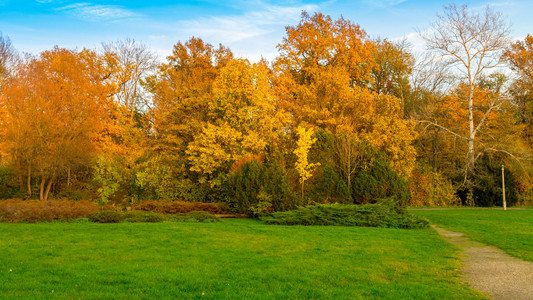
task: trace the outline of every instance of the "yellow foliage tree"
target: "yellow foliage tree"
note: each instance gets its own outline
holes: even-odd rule
[[[312,137],[315,131],[311,128],[307,129],[303,127],[299,126],[296,131],[298,135],[297,146],[293,153],[297,156],[297,162],[295,163],[295,167],[299,175],[299,181],[301,185],[301,196],[303,202],[304,196],[304,187],[305,181],[312,177],[312,171],[315,167],[320,165],[320,163],[308,163],[308,157],[309,151],[313,143],[315,143],[317,139]]]
[[[200,181],[208,181],[213,185],[219,184],[222,179],[219,175],[229,171],[230,167],[238,158],[252,154],[262,154],[267,144],[271,144],[277,139],[277,135],[281,133],[289,120],[289,116],[276,108],[267,76],[267,70],[263,64],[251,64],[246,60],[233,60],[220,70],[220,73],[213,85],[213,93],[212,100],[207,101],[207,121],[203,127],[200,134],[195,136],[193,141],[188,144],[186,152],[191,165],[190,170],[201,174]]]

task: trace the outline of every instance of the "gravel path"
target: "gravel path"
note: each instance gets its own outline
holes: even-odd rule
[[[453,232],[445,230],[433,225],[432,226],[437,232],[445,237],[447,241],[459,247],[463,250],[463,270],[464,278],[471,288],[484,292],[487,297],[491,299],[533,299],[533,262],[525,261],[510,256],[501,250],[491,246],[469,240],[460,233]]]

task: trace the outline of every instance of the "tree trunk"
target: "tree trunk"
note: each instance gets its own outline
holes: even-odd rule
[[[45,183],[45,179],[44,175],[41,176],[40,191],[39,198],[40,200],[44,200],[44,195]]]
[[[19,184],[19,188],[22,193],[23,189],[23,173],[20,159],[16,159],[17,168],[17,172]]]
[[[27,188],[28,196],[30,199],[32,195],[31,184],[31,164],[28,165],[27,176]]]
[[[470,85],[468,103],[468,115],[469,127],[468,150],[468,163],[467,170],[472,170],[474,166],[475,162],[475,151],[474,146],[475,134],[474,128],[473,105],[473,100],[474,86],[472,82]]]
[[[51,179],[49,180],[44,194],[44,199],[42,200],[48,200],[48,198],[51,188],[53,182],[53,178],[49,178]]]

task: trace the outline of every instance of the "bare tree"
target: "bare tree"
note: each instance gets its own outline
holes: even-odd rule
[[[4,36],[0,32],[0,85],[2,80],[6,78],[10,73],[16,62],[17,58],[17,54],[16,50],[12,47],[11,41],[8,36]]]
[[[144,43],[136,41],[132,39],[126,39],[102,44],[103,48],[106,53],[111,53],[117,55],[120,69],[118,76],[118,92],[116,96],[117,101],[126,109],[128,121],[132,123],[136,111],[141,110],[148,105],[146,98],[146,94],[140,82],[153,72],[157,65],[157,56],[152,52],[148,48]]]
[[[502,17],[501,13],[495,12],[488,6],[483,12],[478,12],[465,6],[459,8],[451,4],[444,7],[444,14],[440,15],[430,30],[420,35],[426,41],[428,49],[436,51],[448,66],[455,68],[462,81],[468,89],[465,101],[468,103],[468,124],[469,128],[467,140],[468,144],[467,162],[465,168],[465,180],[469,170],[473,169],[476,158],[475,147],[477,134],[483,126],[486,118],[490,112],[498,108],[501,103],[500,99],[492,100],[478,121],[474,120],[474,90],[484,72],[499,66],[503,62],[501,58],[504,50],[509,43],[509,26]]]

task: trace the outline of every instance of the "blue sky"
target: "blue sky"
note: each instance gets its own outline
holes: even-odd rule
[[[107,1],[91,0],[0,0],[0,32],[11,39],[12,43],[19,51],[37,54],[56,45],[69,49],[98,48],[102,42],[130,38],[143,42],[162,57],[169,55],[173,45],[180,41],[185,41],[192,36],[197,36],[215,45],[219,43],[229,47],[237,56],[256,61],[262,56],[272,60],[276,55],[276,45],[280,43],[285,33],[285,25],[297,25],[302,9],[310,12],[319,11],[335,18],[342,16],[361,26],[372,38],[407,39],[416,47],[422,47],[416,36],[416,29],[427,29],[436,16],[449,1],[399,0],[342,0],[312,1],[288,0],[226,1],[206,0],[202,1],[122,0]],[[467,4],[473,8],[482,8],[488,4],[505,15],[512,25],[513,39],[523,39],[527,33],[533,34],[533,21],[530,16],[533,11],[533,0],[512,0],[508,1],[468,1],[455,4]]]

